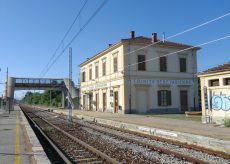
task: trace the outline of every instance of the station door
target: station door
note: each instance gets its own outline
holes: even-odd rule
[[[147,91],[143,90],[138,90],[137,95],[136,99],[137,97],[137,109],[138,113],[146,113],[147,111]]]
[[[181,90],[180,93],[180,103],[181,111],[187,111],[188,109],[188,94],[186,90]]]

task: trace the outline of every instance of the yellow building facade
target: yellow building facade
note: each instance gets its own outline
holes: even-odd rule
[[[131,32],[131,37],[127,39],[123,39],[114,44],[80,64],[81,81],[80,85],[81,105],[83,109],[105,112],[122,113],[180,113],[186,111],[196,110],[198,105],[197,96],[197,81],[195,75],[197,71],[197,59],[196,54],[198,49],[191,46],[167,41],[163,42],[157,39],[157,34],[154,32],[150,38],[140,36],[136,38],[134,32]]]

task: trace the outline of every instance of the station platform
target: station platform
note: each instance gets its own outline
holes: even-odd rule
[[[230,154],[230,128],[226,127],[217,127],[211,124],[204,124],[200,121],[192,121],[167,118],[150,115],[125,114],[112,113],[91,111],[77,110],[73,110],[73,116],[83,119],[93,121],[100,123],[131,130],[145,133],[166,138],[188,143],[189,144],[194,144],[200,146],[218,151],[224,152]],[[66,109],[54,109],[54,112],[60,113],[68,115],[69,111]]]
[[[1,109],[0,110],[0,163],[3,164],[20,164],[43,163],[50,163],[44,151],[37,138],[19,107],[20,106],[15,106],[13,111],[5,111]]]

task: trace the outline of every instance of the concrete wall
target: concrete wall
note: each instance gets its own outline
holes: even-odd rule
[[[7,90],[6,95],[6,105],[5,109],[8,110],[14,110],[14,97],[15,83],[15,79],[11,77],[8,77],[7,84],[6,88],[7,86],[6,92]]]
[[[230,119],[230,85],[226,85],[225,83],[225,79],[230,77],[230,71],[225,71],[227,72],[223,72],[208,74],[200,75],[201,89],[202,110],[202,115],[204,124],[209,122],[209,120],[213,122],[219,124],[223,124],[224,119]],[[214,80],[212,79],[219,79],[219,86],[210,86],[210,80]],[[205,92],[207,92],[207,95],[205,99],[205,96]],[[209,115],[213,119],[209,119]],[[205,106],[205,102],[206,100],[206,104]],[[204,88],[206,87],[207,89]]]

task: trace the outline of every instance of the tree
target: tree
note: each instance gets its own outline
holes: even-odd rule
[[[63,104],[61,104],[62,95],[61,91],[51,91],[51,92],[49,91],[47,90],[42,93],[37,92],[33,93],[29,91],[30,92],[27,92],[22,100],[22,102],[28,104],[33,105],[31,104],[37,105],[50,106],[59,107]],[[51,96],[50,94],[51,93]]]

